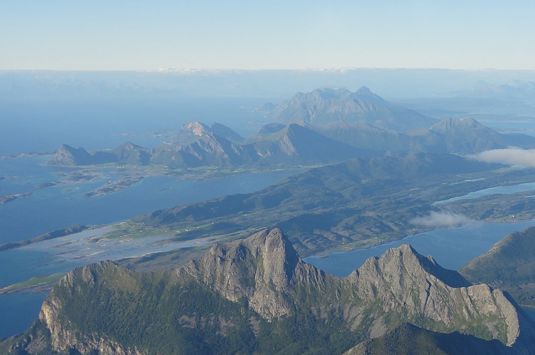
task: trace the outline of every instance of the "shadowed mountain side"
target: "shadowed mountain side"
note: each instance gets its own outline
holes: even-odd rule
[[[447,334],[434,332],[420,328],[410,324],[404,324],[381,337],[365,341],[346,352],[345,355],[382,355],[386,354],[409,355],[470,355],[477,354],[498,355],[515,353],[512,349],[496,340],[485,340],[456,332]]]
[[[460,271],[465,277],[473,282],[484,282],[503,289],[510,293],[516,301],[525,306],[535,307],[535,228],[530,228],[522,232],[513,233],[497,243],[486,253],[473,259],[465,266]]]

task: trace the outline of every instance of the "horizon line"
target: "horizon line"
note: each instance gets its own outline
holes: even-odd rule
[[[0,72],[76,72],[80,73],[103,72],[143,73],[182,74],[188,74],[216,72],[271,72],[278,71],[282,72],[286,71],[299,72],[343,72],[363,70],[381,70],[386,71],[390,70],[394,71],[405,70],[429,70],[479,72],[491,71],[512,72],[535,72],[535,68],[528,69],[528,68],[517,69],[507,68],[459,68],[437,67],[363,67],[350,67],[302,68],[175,68],[175,67],[151,69],[42,69],[31,69],[27,68],[21,69],[6,69],[0,68]]]

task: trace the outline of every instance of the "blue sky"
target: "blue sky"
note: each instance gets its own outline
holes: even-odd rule
[[[86,1],[61,0],[0,0],[0,69],[119,70],[154,70],[162,68],[241,69],[283,69],[371,67],[446,68],[481,69],[535,69],[535,1],[432,0],[306,1],[203,0],[183,1],[90,0]]]

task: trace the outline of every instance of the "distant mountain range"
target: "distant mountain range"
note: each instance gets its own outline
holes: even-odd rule
[[[306,93],[299,93],[291,99],[269,109],[273,120],[283,122],[302,122],[324,135],[360,149],[372,151],[416,151],[438,153],[473,154],[486,150],[514,146],[529,148],[535,147],[535,137],[519,134],[502,134],[483,125],[471,118],[451,118],[438,121],[397,105],[388,102],[364,87],[355,92],[344,89],[319,89]]]
[[[246,140],[231,129],[221,124],[214,124],[211,128],[199,122],[190,122],[169,142],[163,144],[151,150],[131,143],[126,143],[112,150],[99,151],[91,153],[82,148],[76,148],[66,145],[61,146],[54,154],[50,160],[51,164],[72,166],[77,165],[87,165],[111,163],[144,165],[149,164],[157,164],[164,165],[174,168],[185,168],[207,166],[234,166],[276,164],[317,163],[335,162],[355,157],[369,155],[367,152],[324,136],[307,127],[295,124],[284,125],[268,134],[263,129],[257,137]]]
[[[485,126],[471,118],[451,118],[438,121],[386,101],[365,87],[353,92],[343,89],[320,89],[307,93],[301,93],[284,103],[270,108],[271,117],[279,121],[264,125],[254,137],[244,138],[227,126],[218,123],[208,126],[200,122],[189,122],[169,141],[153,149],[147,149],[131,143],[126,143],[112,150],[89,152],[84,149],[63,145],[55,153],[49,163],[60,165],[88,165],[109,163],[142,165],[157,164],[175,168],[187,168],[209,166],[224,167],[326,163],[346,160],[351,158],[382,154],[386,152],[425,152],[434,153],[473,154],[487,150],[514,146],[524,148],[535,148],[535,137],[519,134],[503,134]]]
[[[37,321],[23,334],[0,343],[0,351],[7,354],[101,353],[112,354],[253,353],[263,354],[332,353],[367,353],[367,349],[381,349],[381,339],[396,352],[408,343],[416,354],[424,353],[431,340],[452,339],[451,347],[474,346],[475,341],[490,350],[507,349],[508,353],[528,353],[534,346],[534,327],[503,293],[484,284],[471,285],[457,272],[443,269],[431,258],[423,257],[408,245],[389,250],[380,258],[371,258],[347,277],[336,277],[325,273],[300,259],[290,243],[279,229],[267,229],[254,234],[244,240],[214,246],[200,258],[166,272],[141,273],[127,269],[111,262],[104,262],[77,269],[67,274],[52,291],[43,304]],[[395,331],[402,335],[419,334],[415,339],[397,337]],[[412,342],[423,337],[428,343]]]
[[[535,148],[535,137],[521,134],[503,134],[483,125],[472,118],[457,118],[459,119],[448,118],[440,121],[421,133],[412,135],[412,144],[414,148],[431,152],[444,152],[460,154],[469,154],[478,153],[486,150],[502,148],[513,146],[525,148]]]

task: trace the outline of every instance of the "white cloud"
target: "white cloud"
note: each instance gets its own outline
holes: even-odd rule
[[[420,217],[413,218],[410,222],[412,224],[427,227],[453,227],[463,225],[473,221],[464,215],[447,212],[440,212],[432,211],[429,215]]]
[[[535,167],[535,149],[524,149],[512,147],[510,148],[489,150],[470,156],[470,158],[480,161],[491,163],[498,163],[515,166],[530,167]]]

